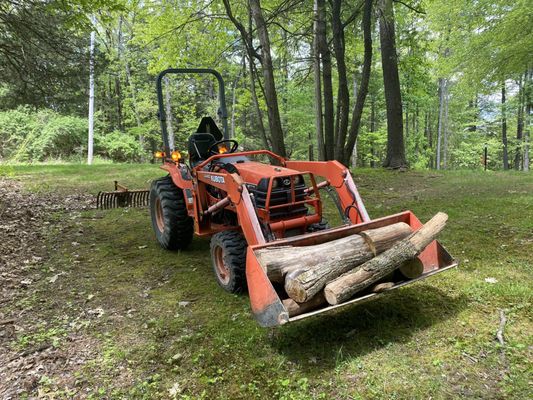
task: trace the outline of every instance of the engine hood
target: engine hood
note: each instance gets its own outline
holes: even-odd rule
[[[237,163],[233,164],[238,171],[240,175],[246,183],[254,184],[258,184],[260,179],[267,177],[282,177],[297,174],[301,174],[301,172],[293,169],[251,161],[249,162],[241,163]]]

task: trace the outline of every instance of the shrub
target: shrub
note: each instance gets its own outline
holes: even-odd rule
[[[79,153],[83,152],[87,135],[87,121],[83,118],[72,116],[65,116],[50,110],[40,110],[36,111],[27,106],[21,106],[16,109],[0,112],[0,159],[6,158],[16,161],[27,161],[31,160],[40,161],[51,158],[68,158]]]
[[[97,137],[97,142],[98,152],[103,155],[110,158],[114,161],[120,162],[129,161],[137,161],[141,158],[142,150],[136,138],[130,134],[117,131],[110,132],[112,133]]]

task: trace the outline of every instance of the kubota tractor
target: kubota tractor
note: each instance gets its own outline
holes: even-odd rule
[[[152,224],[157,240],[164,249],[187,249],[194,235],[211,237],[210,249],[214,274],[220,286],[231,293],[248,291],[253,313],[261,326],[274,326],[373,297],[375,293],[357,297],[345,303],[334,306],[325,305],[321,309],[290,318],[282,302],[283,288],[274,287],[258,262],[254,251],[269,246],[300,246],[323,243],[369,229],[404,221],[415,230],[422,225],[412,212],[408,211],[382,218],[372,220],[369,216],[348,169],[337,161],[316,162],[288,160],[268,150],[240,151],[238,143],[228,137],[227,116],[223,78],[217,71],[210,69],[167,69],[157,76],[157,92],[164,151],[159,154],[163,162],[161,168],[168,172],[168,176],[153,181],[150,191],[150,205]],[[204,117],[197,130],[188,139],[188,160],[169,146],[161,80],[168,74],[213,74],[218,81],[220,106],[218,115],[222,123],[222,132],[211,117]],[[434,241],[418,256],[424,266],[424,273],[418,278],[397,284],[396,288],[457,265],[438,241]],[[330,229],[324,221],[320,190],[328,188],[336,193],[336,202],[344,224]]]

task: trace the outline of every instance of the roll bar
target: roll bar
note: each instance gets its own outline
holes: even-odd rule
[[[225,98],[225,87],[223,79],[220,73],[214,69],[204,68],[169,68],[159,73],[157,77],[156,85],[158,104],[158,118],[160,122],[161,129],[165,152],[168,156],[171,150],[169,145],[167,127],[166,122],[167,118],[165,111],[162,88],[162,81],[166,74],[188,74],[192,73],[203,74],[212,74],[217,78],[219,86],[219,98],[220,106],[218,112],[223,124],[223,133],[224,139],[229,139],[226,103]]]

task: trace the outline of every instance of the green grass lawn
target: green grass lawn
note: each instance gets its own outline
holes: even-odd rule
[[[261,329],[252,318],[247,296],[230,295],[217,286],[211,269],[208,240],[195,238],[189,251],[171,253],[160,249],[152,233],[147,209],[85,211],[73,221],[58,213],[57,218],[64,221],[48,231],[49,258],[41,269],[46,277],[65,270],[53,291],[45,280],[37,296],[27,301],[39,305],[40,314],[49,322],[47,331],[17,339],[20,347],[53,337],[57,346],[62,346],[73,326],[92,339],[98,354],[75,373],[88,389],[87,395],[94,398],[279,399],[364,399],[531,398],[533,387],[532,374],[533,324],[532,320],[533,268],[533,174],[509,172],[396,172],[377,170],[357,170],[353,176],[372,218],[410,209],[424,222],[438,211],[449,213],[449,222],[439,240],[460,263],[459,267],[365,303],[273,329]],[[115,178],[130,188],[148,187],[150,179],[164,174],[156,165],[72,165],[0,166],[0,176],[21,181],[27,190],[35,192],[96,192],[111,189]],[[86,324],[74,317],[79,310],[102,308],[103,316]],[[503,348],[495,339],[501,308],[508,317]],[[41,384],[43,391],[69,398],[69,394],[54,386],[52,380]],[[484,281],[495,277],[496,284]]]

